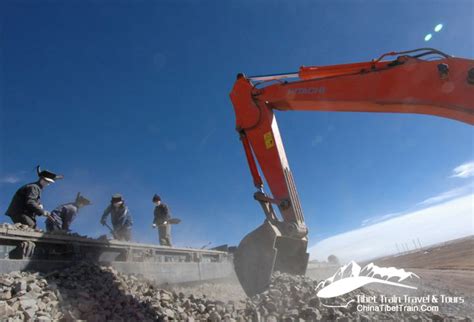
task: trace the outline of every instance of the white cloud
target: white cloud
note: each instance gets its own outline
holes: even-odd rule
[[[312,148],[317,146],[323,142],[323,136],[319,135],[315,136],[311,143]]]
[[[163,143],[165,149],[169,151],[175,151],[177,148],[177,144],[173,140],[165,139]]]
[[[474,193],[446,202],[415,211],[368,226],[337,235],[323,240],[317,243],[309,249],[311,259],[326,260],[329,255],[333,254],[344,261],[369,259],[397,252],[396,243],[406,243],[413,247],[412,240],[419,239],[424,246],[474,234]]]
[[[471,161],[460,165],[454,169],[453,170],[453,175],[450,177],[466,178],[474,176],[474,161]]]
[[[464,186],[453,189],[442,193],[436,196],[426,199],[418,204],[418,205],[423,206],[430,205],[442,202],[470,193],[472,193],[473,189],[473,184],[469,184]]]
[[[18,176],[12,175],[6,175],[0,179],[0,183],[5,183],[12,184],[17,183],[21,180]]]
[[[363,220],[361,226],[367,226],[375,224],[386,220],[395,217],[401,216],[405,214],[413,212],[420,209],[420,207],[425,207],[429,206],[450,200],[458,197],[463,196],[474,193],[474,182],[467,184],[467,185],[446,191],[436,196],[428,198],[418,203],[413,207],[401,212],[396,212],[380,216],[371,217]]]
[[[468,183],[470,184],[453,189],[443,192],[435,196],[426,199],[418,203],[413,207],[401,212],[392,213],[380,216],[371,217],[363,220],[361,226],[366,226],[370,225],[387,220],[391,218],[396,217],[419,210],[421,207],[425,207],[429,206],[450,200],[458,197],[463,196],[474,193],[474,183]]]
[[[366,226],[374,224],[378,222],[381,222],[393,217],[395,217],[403,214],[403,212],[400,212],[396,213],[392,213],[381,216],[379,216],[368,218],[363,220],[362,225],[362,226]]]
[[[209,139],[214,133],[216,130],[216,128],[213,128],[201,139],[199,144],[202,146],[206,144]]]

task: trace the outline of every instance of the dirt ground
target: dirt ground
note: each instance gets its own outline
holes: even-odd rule
[[[474,271],[474,236],[470,236],[465,238],[453,240],[445,243],[421,249],[404,254],[380,258],[374,260],[374,263],[380,266],[392,266],[410,268],[432,269],[441,270],[465,270]]]
[[[413,272],[419,276],[417,295],[444,295],[452,297],[460,297],[464,298],[464,303],[450,303],[440,306],[443,313],[455,313],[471,317],[474,317],[474,236],[470,236],[465,238],[455,240],[425,248],[410,253],[387,257],[374,260],[375,265],[388,267],[393,266]]]
[[[410,290],[387,286],[369,286],[368,288],[388,296],[395,295],[409,295],[413,296],[442,295],[453,297],[464,297],[464,303],[448,303],[440,304],[440,313],[454,315],[474,317],[474,236],[431,247],[407,254],[375,259],[374,263],[379,266],[403,268],[418,275],[421,279],[412,281],[412,285],[416,286],[418,290]],[[237,306],[243,305],[246,297],[235,276],[229,279],[206,283],[168,286],[174,291],[197,296],[205,296],[223,301],[233,300]],[[332,276],[338,268],[337,266],[329,267],[322,267],[310,264],[307,271],[307,276],[319,281]]]

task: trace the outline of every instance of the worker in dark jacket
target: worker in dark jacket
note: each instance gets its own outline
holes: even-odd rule
[[[155,228],[158,227],[159,241],[160,245],[167,246],[171,246],[171,226],[169,220],[171,219],[170,212],[166,204],[162,203],[160,196],[155,194],[152,199],[155,206],[154,213],[153,227]]]
[[[21,223],[27,225],[32,228],[36,228],[36,216],[50,216],[49,212],[43,209],[43,205],[41,203],[41,194],[43,189],[50,184],[63,177],[47,170],[41,170],[39,166],[37,166],[38,181],[23,186],[17,190],[5,214],[10,217],[14,223]]]
[[[65,204],[59,206],[51,212],[51,216],[46,220],[46,230],[49,232],[61,230],[70,231],[70,225],[77,215],[80,209],[92,203],[90,201],[79,193],[78,193],[74,202],[69,203]]]
[[[102,225],[106,225],[106,220],[109,214],[111,215],[111,220],[113,228],[113,233],[115,238],[119,240],[130,241],[131,237],[132,218],[130,212],[128,208],[125,204],[122,195],[118,194],[113,194],[110,205],[106,208],[102,216],[100,221]]]

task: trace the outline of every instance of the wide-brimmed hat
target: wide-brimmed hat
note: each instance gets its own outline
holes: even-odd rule
[[[57,180],[62,179],[65,177],[62,175],[56,174],[48,170],[41,170],[40,166],[38,165],[36,168],[37,173],[38,177],[43,179],[49,182],[53,183]]]

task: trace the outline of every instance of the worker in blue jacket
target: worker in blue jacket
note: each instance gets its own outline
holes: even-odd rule
[[[119,194],[113,194],[110,205],[106,208],[101,218],[100,224],[106,225],[106,221],[109,214],[111,215],[111,220],[113,228],[113,234],[116,239],[126,241],[131,241],[131,228],[133,224],[131,214],[128,208],[125,204],[123,197]]]

